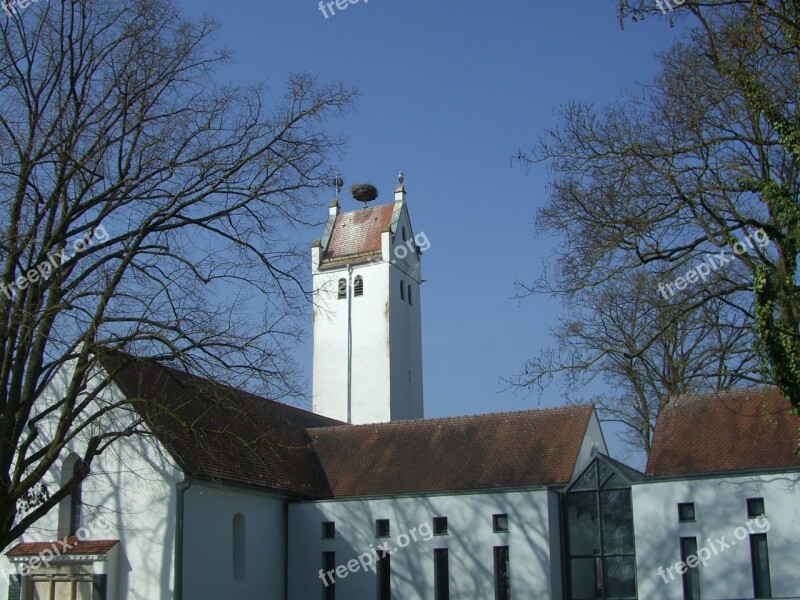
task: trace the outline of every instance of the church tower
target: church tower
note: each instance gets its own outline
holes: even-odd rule
[[[365,207],[347,212],[340,212],[338,194],[342,181],[337,179],[337,199],[332,202],[322,238],[312,243],[312,270],[314,295],[313,318],[313,412],[353,424],[374,423],[423,418],[422,350],[421,342],[421,255],[429,246],[425,233],[413,233],[406,202],[402,172],[392,202],[370,206],[366,204],[378,194],[371,185],[372,194],[357,195]]]

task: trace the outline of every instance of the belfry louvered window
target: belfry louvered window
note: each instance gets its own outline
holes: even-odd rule
[[[363,278],[360,276],[356,276],[354,282],[354,296],[358,297],[359,296],[363,296],[364,290]]]
[[[346,279],[342,278],[338,280],[338,299],[343,299],[347,298],[347,283]]]

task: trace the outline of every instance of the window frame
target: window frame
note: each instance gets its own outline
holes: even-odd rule
[[[752,519],[766,516],[766,511],[764,499],[763,497],[755,497],[746,499],[747,511],[748,518]],[[759,502],[761,506],[761,511],[757,512],[755,508]]]
[[[771,571],[769,563],[769,553],[767,535],[766,533],[754,533],[749,536],[752,579],[754,598],[772,598],[771,581]],[[764,555],[763,559],[767,569],[761,573],[756,554],[758,552],[760,558],[760,552],[758,544],[759,540],[763,540]]]
[[[509,528],[508,513],[497,513],[492,516],[493,531],[496,533],[509,533]],[[501,519],[505,519],[505,526],[501,528],[500,521]]]
[[[386,538],[391,536],[391,526],[390,519],[376,519],[376,523],[375,527],[376,538]],[[385,524],[385,532],[386,533],[382,532],[382,528]]]
[[[346,278],[339,278],[337,286],[337,300],[347,299],[347,289],[348,287]]]
[[[445,516],[437,516],[433,518],[433,528],[435,536],[444,536],[449,535],[449,531],[448,518]]]
[[[325,580],[321,581],[322,585],[322,600],[335,600],[336,590],[335,586],[337,581],[336,578],[336,560],[334,551],[322,551],[322,564]],[[326,579],[331,579],[329,584]]]
[[[678,510],[678,519],[680,523],[685,523],[696,522],[696,506],[694,502],[681,502],[677,504]],[[683,512],[683,509],[691,509],[691,517],[686,517]]]
[[[364,294],[364,284],[362,275],[357,275],[354,279],[353,293],[353,297],[362,297]]]
[[[680,549],[681,561],[687,566],[686,570],[682,575],[682,591],[684,600],[700,600],[701,596],[700,565],[696,563],[695,567],[690,567],[686,562],[689,556],[696,556],[698,551],[697,537],[693,536],[680,537]],[[688,548],[688,546],[693,545],[693,549]]]
[[[449,552],[448,548],[434,548],[434,600],[449,600],[450,587],[449,564]]]
[[[323,521],[321,526],[322,528],[322,539],[333,540],[331,539],[336,539],[336,521]]]
[[[232,558],[233,578],[238,581],[245,581],[247,572],[246,549],[246,519],[243,513],[238,512],[233,515],[232,524]]]
[[[378,590],[378,600],[391,600],[392,595],[391,588],[391,556],[386,552],[382,552],[383,555],[378,557],[376,568],[376,574]]]
[[[495,600],[511,600],[511,580],[510,557],[510,550],[508,545],[502,545],[500,546],[495,546],[493,550],[494,566],[494,578]],[[501,567],[503,562],[505,563],[505,577],[502,577]]]

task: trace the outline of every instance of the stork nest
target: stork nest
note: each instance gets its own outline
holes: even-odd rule
[[[374,200],[378,197],[378,189],[372,184],[365,183],[363,184],[356,184],[351,186],[351,194],[354,199],[363,202],[368,202]]]

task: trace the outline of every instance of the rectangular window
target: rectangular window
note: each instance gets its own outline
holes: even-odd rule
[[[762,516],[765,516],[765,506],[763,498],[751,498],[747,500],[747,512],[749,518],[754,518]]]
[[[754,594],[755,598],[772,598],[771,591],[771,583],[767,539],[767,534],[754,534],[750,536],[750,544]]]
[[[509,546],[498,546],[494,548],[494,564],[495,586],[495,600],[511,600],[510,581],[510,571]]]
[[[379,558],[377,565],[378,587],[378,600],[391,600],[391,576],[390,557],[388,553],[383,553],[383,556]]]
[[[439,548],[434,550],[434,576],[435,600],[449,600],[449,566],[448,549],[444,548]]]
[[[323,539],[335,539],[335,522],[332,521],[328,522],[322,522],[322,535]]]
[[[433,523],[434,535],[448,535],[448,526],[447,517],[433,517]]]
[[[390,537],[390,519],[376,519],[376,537]]]
[[[493,528],[494,532],[508,532],[508,518],[507,514],[494,514],[493,517]]]
[[[693,568],[689,567],[683,575],[683,596],[684,600],[700,600],[700,589],[699,564]],[[697,540],[694,536],[693,537],[680,538],[681,560],[685,563],[689,557],[697,555]],[[696,559],[692,561],[696,563]]]
[[[335,573],[336,565],[335,552],[322,552],[323,573],[322,577],[323,585],[323,600],[335,600]]]
[[[679,522],[691,522],[696,520],[695,507],[694,502],[689,502],[687,503],[678,503]]]

